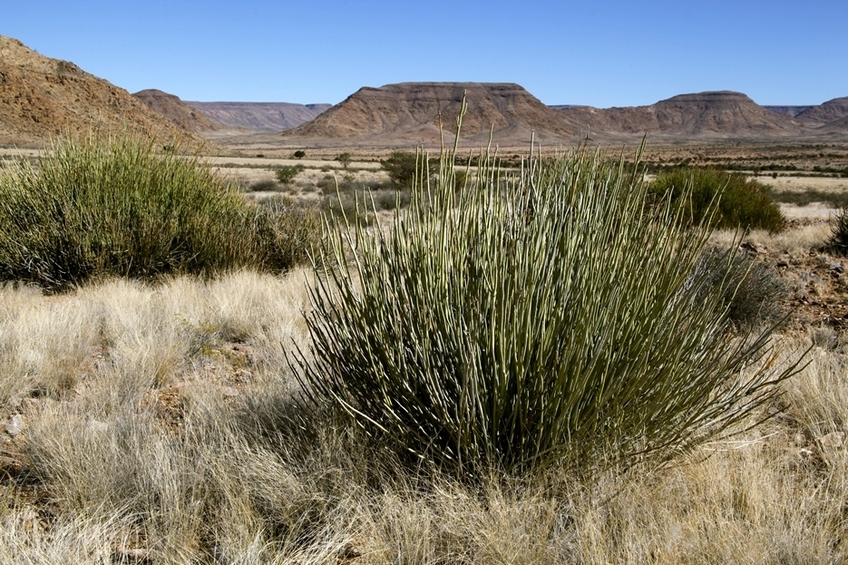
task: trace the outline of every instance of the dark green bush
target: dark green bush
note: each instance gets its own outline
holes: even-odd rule
[[[753,179],[748,179],[742,174],[702,168],[685,168],[659,174],[651,186],[651,193],[660,198],[666,197],[679,201],[685,194],[688,208],[688,220],[693,223],[699,223],[704,219],[714,200],[718,199],[717,213],[712,216],[712,225],[717,228],[765,229],[772,233],[782,231],[785,227],[785,218],[780,210],[772,201],[768,193],[768,188]]]
[[[275,169],[275,174],[278,182],[284,185],[290,184],[294,179],[303,169],[302,165],[293,166],[289,165],[284,165]]]
[[[841,255],[848,255],[848,207],[843,207],[837,215],[835,219],[835,223],[833,227],[831,235],[828,241],[827,246],[832,252]]]
[[[180,156],[174,150],[160,155],[149,142],[128,138],[100,142],[95,140],[61,142],[35,167],[24,161],[0,175],[0,279],[30,281],[54,291],[83,283],[94,276],[120,276],[148,278],[171,273],[207,274],[240,267],[283,268],[277,251],[272,252],[256,234],[257,226],[275,226],[278,222],[265,211],[249,204],[199,159]]]
[[[328,230],[318,263],[308,319],[311,355],[301,354],[294,364],[308,399],[341,408],[377,439],[424,460],[464,473],[496,468],[513,471],[537,468],[554,463],[586,467],[644,453],[666,454],[691,445],[737,422],[777,392],[770,386],[792,374],[793,368],[772,372],[756,361],[768,353],[768,331],[739,340],[731,340],[726,302],[731,277],[725,272],[717,284],[694,275],[710,230],[682,222],[689,193],[652,209],[641,177],[601,158],[575,153],[565,158],[530,162],[518,178],[501,178],[484,158],[473,186],[456,192],[452,158],[442,158],[436,187],[425,191],[419,175],[408,209],[382,230],[338,223]]]
[[[395,151],[386,159],[380,162],[382,167],[388,174],[392,182],[399,188],[407,188],[411,187],[416,176],[429,176],[429,160],[423,155],[417,155],[415,153],[400,151]],[[426,171],[426,175],[421,175],[422,171]]]

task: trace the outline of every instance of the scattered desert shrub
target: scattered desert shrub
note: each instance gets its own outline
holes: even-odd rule
[[[430,165],[429,160],[425,155],[402,151],[395,151],[386,159],[380,161],[382,167],[387,173],[394,184],[400,188],[407,188],[411,187],[415,178],[429,175],[429,169]],[[424,171],[428,171],[426,175],[421,174]]]
[[[718,201],[716,213],[711,215],[711,222],[715,228],[765,229],[773,233],[781,231],[785,228],[785,218],[779,209],[772,201],[768,193],[768,188],[753,179],[748,179],[742,174],[702,168],[683,168],[659,174],[651,186],[651,191],[657,196],[680,200],[685,196],[688,209],[688,220],[694,223],[702,222],[713,207],[714,201]]]
[[[273,180],[263,180],[252,183],[248,186],[246,190],[248,192],[277,192],[281,191],[281,187],[279,183]]]
[[[709,234],[708,222],[691,226],[681,219],[690,212],[691,188],[651,210],[646,186],[621,165],[577,151],[555,159],[530,162],[520,177],[499,178],[497,166],[483,158],[473,186],[457,193],[452,159],[443,156],[436,186],[423,191],[422,171],[416,178],[409,207],[389,228],[371,230],[337,221],[327,233],[311,298],[313,308],[307,319],[311,356],[301,353],[294,364],[306,394],[315,404],[331,403],[353,417],[369,434],[415,457],[465,474],[491,468],[513,471],[540,468],[557,460],[567,466],[597,466],[638,454],[665,454],[690,445],[740,420],[775,393],[771,385],[792,374],[791,367],[777,372],[753,368],[768,351],[768,331],[735,342],[728,339],[729,318],[725,302],[731,278],[726,270],[717,285],[693,275]]]
[[[278,182],[284,185],[290,184],[294,179],[303,169],[302,165],[293,166],[289,165],[284,165],[275,169],[275,174]]]
[[[307,263],[309,250],[318,246],[322,232],[321,212],[317,207],[297,205],[288,199],[270,198],[262,201],[259,205],[260,209],[255,216],[254,236],[258,242],[262,267],[272,271],[282,271],[298,264]]]
[[[148,278],[170,273],[208,274],[239,267],[282,268],[276,251],[270,253],[267,245],[257,237],[256,228],[279,225],[279,220],[250,205],[199,159],[179,156],[175,152],[157,153],[151,144],[134,138],[106,140],[61,140],[37,167],[23,161],[0,176],[0,279],[28,281],[54,291],[77,285],[95,276],[122,276]]]
[[[690,277],[701,279],[706,283],[705,290],[710,291],[714,288],[721,289],[723,303],[727,309],[728,318],[737,331],[747,332],[762,324],[777,323],[786,316],[785,303],[789,293],[789,287],[777,274],[772,267],[737,252],[710,247],[705,250]]]
[[[835,218],[835,223],[833,227],[831,235],[827,243],[827,247],[835,253],[842,255],[848,255],[848,207],[843,207]]]

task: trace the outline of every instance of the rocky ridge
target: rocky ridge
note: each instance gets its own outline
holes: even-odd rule
[[[86,135],[94,132],[115,133],[127,133],[153,137],[165,144],[180,140],[185,143],[201,143],[200,139],[188,134],[146,106],[123,89],[84,71],[73,63],[43,56],[28,48],[16,39],[0,36],[0,144],[22,147],[42,147],[57,137],[65,135]]]

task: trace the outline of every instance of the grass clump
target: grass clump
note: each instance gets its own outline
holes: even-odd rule
[[[258,237],[258,231],[276,230],[282,219],[250,205],[199,159],[180,156],[173,151],[159,154],[151,143],[135,138],[103,140],[61,140],[37,167],[22,161],[0,176],[0,279],[32,282],[54,291],[81,284],[94,276],[124,276],[143,279],[171,273],[207,274],[247,266],[265,269],[285,268],[279,250]]]
[[[485,158],[468,189],[454,192],[455,173],[450,155],[442,158],[436,187],[419,174],[408,209],[389,228],[372,230],[336,219],[328,233],[311,296],[313,310],[307,318],[312,356],[300,355],[296,366],[305,391],[315,403],[331,403],[351,415],[368,433],[421,460],[471,475],[493,468],[510,472],[537,469],[556,462],[586,468],[644,453],[671,454],[739,421],[776,392],[771,386],[792,374],[792,368],[776,372],[753,368],[768,351],[768,332],[734,341],[728,335],[729,319],[724,300],[730,276],[715,285],[693,275],[709,234],[708,222],[691,227],[684,221],[691,189],[652,210],[646,184],[622,165],[578,151],[552,160],[526,162],[519,177],[499,178],[497,164]]]
[[[693,223],[698,223],[709,217],[714,228],[764,229],[772,233],[781,232],[785,227],[786,221],[780,209],[773,203],[765,186],[753,179],[748,179],[742,174],[703,168],[683,168],[659,174],[651,186],[651,191],[656,195],[669,198],[676,201],[684,198],[688,209],[687,218]]]

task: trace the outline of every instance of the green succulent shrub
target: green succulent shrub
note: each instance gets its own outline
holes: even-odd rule
[[[579,151],[549,160],[530,159],[520,171],[504,178],[491,158],[485,157],[465,190],[455,191],[456,175],[451,154],[440,159],[437,185],[431,187],[419,171],[408,208],[390,225],[376,230],[332,216],[318,260],[307,321],[310,351],[299,353],[292,364],[309,402],[338,407],[381,443],[394,446],[399,453],[470,476],[491,470],[526,471],[556,463],[579,468],[650,453],[666,456],[728,428],[777,393],[774,384],[791,375],[794,367],[773,372],[756,362],[770,353],[768,330],[739,340],[730,335],[726,293],[731,289],[729,275],[712,282],[693,276],[710,233],[709,222],[692,226],[681,219],[690,213],[688,189],[659,206],[652,204],[642,176],[602,157]]]
[[[687,220],[693,223],[699,223],[709,216],[713,227],[720,228],[765,229],[773,233],[781,231],[785,228],[786,222],[782,213],[769,196],[768,188],[754,179],[749,179],[739,173],[730,173],[714,169],[702,168],[682,168],[668,172],[660,173],[651,185],[651,192],[657,197],[685,201],[688,208],[686,216]],[[713,206],[715,200],[717,205]]]
[[[27,281],[56,292],[83,283],[93,277],[114,276],[149,278],[172,273],[208,274],[238,268],[282,269],[291,266],[281,264],[282,252],[256,234],[276,230],[283,220],[262,208],[249,205],[238,191],[231,188],[200,159],[177,155],[177,150],[160,153],[147,141],[131,138],[104,140],[60,140],[37,166],[22,161],[0,174],[0,280]]]
[[[840,255],[848,255],[848,207],[843,207],[836,216],[834,225],[830,236],[827,243],[827,247],[833,252]]]

